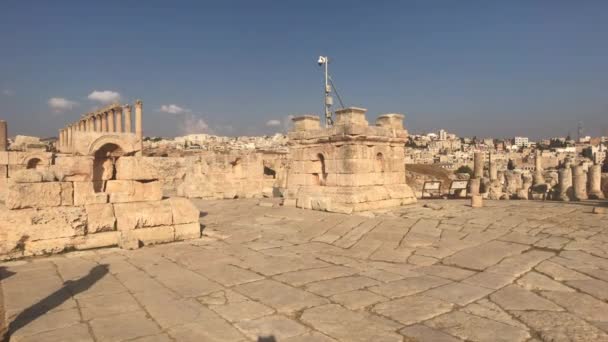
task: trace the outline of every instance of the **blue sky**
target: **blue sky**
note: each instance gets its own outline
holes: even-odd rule
[[[147,135],[173,136],[181,133],[209,131],[228,135],[263,134],[282,130],[282,125],[266,126],[271,119],[283,122],[289,114],[322,113],[322,72],[315,62],[320,54],[331,56],[330,70],[346,105],[367,107],[370,122],[380,113],[397,112],[406,113],[406,125],[413,133],[444,129],[461,135],[505,137],[519,135],[542,137],[575,133],[578,120],[583,122],[587,135],[608,134],[608,1],[195,1],[53,1],[3,0],[0,4],[0,118],[9,120],[9,134],[55,135],[57,129],[87,111],[115,98],[131,103],[139,97],[144,100],[144,128]]]

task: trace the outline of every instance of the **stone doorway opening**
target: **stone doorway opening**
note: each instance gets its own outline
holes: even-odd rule
[[[93,172],[93,184],[95,192],[103,192],[105,189],[105,180],[112,180],[116,179],[116,170],[115,166],[118,158],[124,155],[124,152],[120,146],[112,143],[107,143],[102,146],[94,153]]]

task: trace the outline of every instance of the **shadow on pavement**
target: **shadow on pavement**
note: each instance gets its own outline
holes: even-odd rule
[[[277,342],[276,338],[273,336],[259,336],[257,342]]]
[[[65,282],[61,288],[38,302],[22,311],[9,325],[7,329],[2,336],[2,341],[8,341],[11,335],[28,324],[55,308],[59,306],[71,297],[90,288],[94,284],[102,278],[108,273],[108,265],[99,265],[92,268],[87,275],[73,281],[71,280]],[[1,273],[3,278],[5,273]]]

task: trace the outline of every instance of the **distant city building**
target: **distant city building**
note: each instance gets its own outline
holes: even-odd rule
[[[530,146],[530,142],[528,137],[514,137],[514,145],[521,148],[522,147],[528,147]]]
[[[442,129],[440,130],[439,131],[439,140],[447,140],[447,131],[446,131]]]

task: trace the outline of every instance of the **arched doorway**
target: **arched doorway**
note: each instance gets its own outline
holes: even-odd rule
[[[32,158],[28,160],[26,166],[27,169],[37,169],[41,168],[42,164],[42,163],[41,159],[37,158]]]
[[[317,185],[324,186],[326,185],[327,173],[326,171],[325,158],[320,152],[318,155],[317,153],[317,160],[314,161],[315,165],[316,164],[314,169],[318,172],[312,173],[315,178],[315,182]]]
[[[94,188],[96,192],[100,192],[104,191],[104,181],[109,180],[116,179],[116,171],[115,167],[117,159],[124,154],[123,150],[118,145],[111,143],[106,143],[100,147],[97,151],[94,152],[93,177]]]

